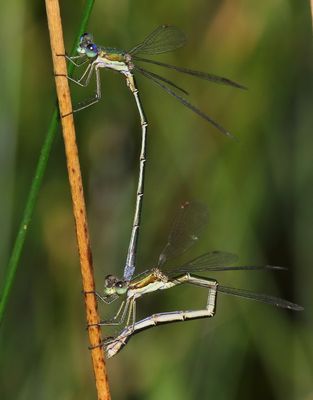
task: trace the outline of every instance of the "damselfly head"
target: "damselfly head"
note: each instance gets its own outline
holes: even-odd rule
[[[105,296],[110,296],[116,294],[119,296],[125,294],[128,286],[126,281],[118,279],[116,276],[112,275],[107,275],[104,281],[104,292]]]
[[[77,48],[77,52],[80,54],[86,54],[87,57],[92,58],[96,57],[98,53],[98,49],[96,45],[96,44],[93,43],[93,37],[92,35],[88,33],[83,33],[85,34],[81,35],[79,44]]]

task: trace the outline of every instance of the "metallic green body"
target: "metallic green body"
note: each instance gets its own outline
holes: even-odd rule
[[[111,61],[126,62],[125,55],[125,51],[120,49],[108,47],[104,47],[100,46],[101,47],[98,47],[99,52],[98,53],[98,57],[102,57],[107,59]]]

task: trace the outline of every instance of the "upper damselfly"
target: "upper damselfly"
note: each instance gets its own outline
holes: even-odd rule
[[[148,63],[174,70],[178,72],[216,83],[230,86],[242,89],[246,89],[246,87],[227,78],[215,75],[210,73],[198,71],[153,60],[141,57],[141,55],[155,55],[172,51],[185,45],[186,41],[186,37],[184,33],[176,27],[167,25],[160,26],[147,36],[145,40],[128,51],[116,48],[100,46],[94,43],[93,37],[90,33],[85,33],[81,36],[77,51],[80,55],[67,58],[78,67],[88,62],[90,63],[79,80],[69,79],[82,86],[87,86],[94,72],[96,73],[96,91],[95,96],[80,104],[74,111],[78,111],[90,106],[100,100],[101,96],[101,88],[99,70],[101,68],[112,69],[126,76],[127,84],[133,93],[138,90],[134,81],[133,74],[137,72],[142,75],[148,78],[178,100],[184,105],[213,125],[222,133],[228,136],[233,137],[231,133],[216,122],[205,113],[201,111],[184,98],[177,94],[176,91],[188,95],[187,91],[169,80],[138,65],[138,62]]]

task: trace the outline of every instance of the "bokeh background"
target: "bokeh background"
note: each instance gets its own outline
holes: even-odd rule
[[[312,34],[309,2],[266,0],[260,2],[223,0],[121,1],[97,1],[88,28],[94,34],[96,42],[105,45],[130,48],[163,22],[176,25],[187,33],[189,44],[171,54],[159,55],[158,60],[223,75],[249,86],[247,92],[208,83],[160,69],[150,69],[178,83],[190,91],[192,101],[237,136],[238,142],[231,141],[143,77],[137,78],[149,123],[148,159],[142,229],[139,246],[138,272],[155,263],[165,241],[178,205],[185,200],[196,199],[208,204],[211,221],[200,242],[176,264],[210,250],[218,249],[238,253],[242,264],[274,264],[287,266],[290,271],[281,273],[249,272],[227,272],[211,275],[223,284],[276,295],[304,305],[305,312],[295,313],[256,303],[219,295],[217,315],[212,319],[160,327],[135,336],[121,353],[107,363],[113,399],[216,399],[220,400],[241,399],[310,400],[313,396],[312,288],[313,191]],[[55,141],[0,336],[0,399],[94,399],[95,392],[86,332],[81,283],[62,139],[60,131]],[[1,6],[0,187],[0,276],[2,281],[34,171],[55,103],[55,94],[44,2],[10,0]],[[122,274],[126,254],[134,208],[140,138],[140,127],[135,104],[122,76],[111,71],[102,71],[103,98],[99,104],[75,116],[89,218],[97,289],[102,290],[104,276],[108,273]],[[180,287],[166,293],[151,295],[138,304],[138,318],[157,312],[203,306],[206,300],[206,290]],[[81,18],[84,1],[66,1],[61,5],[67,50],[71,49]],[[93,88],[84,89],[71,86],[74,104],[92,94]],[[118,304],[101,308],[102,319],[114,313]]]

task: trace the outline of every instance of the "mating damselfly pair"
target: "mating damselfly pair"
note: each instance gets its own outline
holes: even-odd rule
[[[115,355],[126,343],[132,335],[150,327],[161,324],[200,318],[212,317],[215,312],[217,293],[222,293],[254,300],[297,311],[303,309],[298,305],[282,299],[249,291],[219,285],[216,280],[195,275],[194,272],[207,271],[254,270],[280,270],[285,268],[274,266],[232,266],[237,260],[236,255],[222,251],[209,252],[177,268],[163,269],[165,263],[189,249],[197,240],[207,220],[207,212],[205,207],[199,203],[186,203],[180,208],[171,233],[156,266],[133,278],[136,265],[136,256],[144,190],[144,177],[146,156],[147,120],[145,116],[134,76],[136,72],[149,79],[178,100],[188,108],[211,124],[226,136],[233,137],[228,131],[206,114],[190,103],[181,93],[188,94],[184,89],[166,78],[138,66],[137,62],[148,63],[167,68],[213,82],[227,85],[245,90],[245,87],[231,80],[211,74],[171,65],[161,62],[144,58],[140,55],[154,55],[168,52],[183,46],[186,41],[185,35],[174,26],[161,25],[142,42],[128,51],[115,48],[99,46],[94,43],[92,35],[88,33],[82,35],[77,50],[80,55],[67,58],[77,66],[89,64],[79,80],[69,79],[81,86],[87,86],[95,73],[96,79],[96,91],[95,96],[80,104],[74,111],[82,110],[98,102],[101,96],[100,68],[112,69],[124,75],[128,86],[134,96],[140,117],[142,134],[139,175],[135,213],[130,241],[122,280],[109,274],[105,279],[104,297],[97,293],[98,297],[107,304],[119,298],[124,298],[113,320],[101,321],[101,325],[120,325],[125,323],[124,328],[115,337],[107,339],[103,344],[108,357]],[[136,321],[136,300],[146,294],[175,287],[185,283],[208,289],[207,303],[205,309],[167,312],[152,315],[140,321]]]

